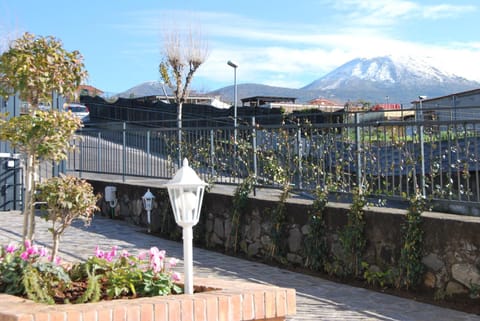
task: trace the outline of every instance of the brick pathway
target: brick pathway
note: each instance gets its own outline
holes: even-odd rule
[[[194,249],[194,273],[198,276],[248,280],[254,282],[273,284],[278,286],[295,288],[297,292],[297,314],[288,320],[355,320],[388,321],[455,321],[480,320],[480,316],[469,314],[375,292],[332,282],[318,278],[228,256],[202,249]],[[133,253],[156,246],[167,251],[167,255],[182,259],[182,244],[146,234],[146,229],[128,224],[122,221],[96,217],[90,227],[85,227],[80,223],[76,223],[67,230],[60,244],[60,255],[66,260],[83,260],[93,254],[95,246],[99,245],[102,249],[107,250],[113,245]],[[22,217],[18,212],[0,212],[0,244],[5,245],[11,241],[21,241]],[[39,245],[51,246],[51,237],[48,232],[46,223],[37,217],[36,240]],[[179,266],[179,272],[184,270]]]

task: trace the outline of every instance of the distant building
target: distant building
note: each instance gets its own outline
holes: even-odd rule
[[[371,109],[371,111],[379,111],[394,110],[398,110],[402,109],[402,105],[400,104],[395,104],[390,103],[386,104],[378,104],[374,105]]]
[[[322,98],[318,98],[309,102],[305,104],[296,104],[296,98],[291,97],[269,96],[254,96],[252,97],[248,97],[241,99],[242,107],[270,108],[276,108],[283,109],[286,113],[290,113],[296,111],[312,109],[316,109],[320,110],[324,112],[333,112],[338,111],[344,108],[344,106],[329,100]]]
[[[185,104],[192,104],[207,105],[215,107],[221,109],[227,109],[233,106],[220,100],[220,96],[196,95],[191,95],[185,98]],[[175,97],[171,95],[157,95],[153,96],[149,96],[133,98],[137,100],[152,101],[150,102],[160,101],[171,104],[175,104]]]
[[[333,112],[337,111],[342,110],[344,109],[344,105],[334,101],[324,98],[317,98],[308,102],[308,104],[312,106],[316,106],[316,108],[324,112]]]
[[[277,106],[277,105],[284,104],[290,105],[295,104],[296,98],[291,97],[269,96],[254,96],[252,97],[248,97],[241,99],[242,105],[244,107],[252,107],[273,108]]]
[[[414,109],[418,111],[421,107],[423,114],[433,114],[435,119],[443,121],[468,120],[480,119],[480,88],[472,90],[461,92],[439,97],[423,99],[422,101],[418,100],[412,102]]]
[[[97,96],[101,96],[105,93],[103,91],[99,89],[89,85],[80,85],[77,89],[77,90],[75,94],[75,97],[77,101],[81,95],[85,96],[89,96],[93,97]]]

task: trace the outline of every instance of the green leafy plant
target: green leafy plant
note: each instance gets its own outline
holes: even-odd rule
[[[106,253],[97,247],[95,254],[86,261],[70,265],[59,265],[58,256],[54,262],[49,262],[46,249],[32,244],[27,240],[23,246],[18,246],[11,244],[2,248],[0,259],[0,293],[6,293],[26,297],[37,302],[52,304],[57,303],[78,303],[95,302],[105,298],[115,299],[125,297],[154,296],[181,293],[182,289],[175,283],[181,280],[178,274],[171,270],[178,263],[175,258],[166,258],[166,252],[153,247],[147,252],[142,252],[139,256],[134,256],[125,251],[118,255],[116,246]],[[59,298],[58,293],[66,293],[75,287],[81,294],[74,297],[64,296]]]
[[[310,228],[309,232],[304,239],[305,263],[305,267],[318,271],[324,269],[326,261],[328,260],[328,250],[325,237],[325,231],[324,210],[328,200],[328,190],[326,186],[319,186],[316,190],[316,197],[313,203],[313,210],[310,216],[309,226]]]
[[[365,262],[362,262],[361,264],[364,272],[363,273],[363,277],[367,282],[369,284],[375,286],[379,286],[383,288],[387,286],[392,285],[394,280],[394,271],[390,268],[385,271],[376,271],[370,268],[369,264]]]
[[[33,109],[27,114],[11,118],[7,121],[2,120],[0,127],[0,140],[10,141],[12,148],[17,148],[23,155],[26,167],[23,239],[34,239],[35,218],[34,213],[34,196],[38,166],[40,159],[58,161],[66,158],[74,132],[81,126],[81,121],[71,113],[57,112],[53,111],[43,112],[37,109],[40,102],[50,100],[52,92],[67,96],[73,96],[79,85],[87,77],[87,73],[84,69],[83,58],[78,51],[67,52],[60,41],[53,37],[38,37],[26,32],[22,37],[14,41],[9,48],[0,55],[0,95],[9,96],[18,93],[20,98],[31,105]]]
[[[342,263],[344,275],[349,275],[357,277],[360,276],[362,269],[361,265],[363,253],[366,245],[365,231],[365,221],[363,209],[367,202],[365,194],[363,194],[358,188],[354,190],[352,204],[347,214],[347,224],[339,233],[339,238],[342,245],[343,253],[339,258]]]
[[[402,228],[403,232],[403,244],[401,251],[399,262],[399,273],[397,283],[397,287],[404,287],[408,289],[416,286],[421,283],[425,267],[422,262],[423,252],[422,244],[423,240],[422,218],[421,215],[427,207],[426,200],[417,189],[417,193],[410,200],[410,204],[405,219],[405,223]]]
[[[226,243],[226,247],[231,247],[235,254],[238,248],[239,236],[239,230],[241,223],[241,217],[244,210],[248,202],[248,198],[254,187],[255,180],[254,176],[249,175],[246,179],[243,180],[241,184],[239,184],[235,191],[233,196],[232,217],[232,229],[229,237]]]
[[[61,268],[56,263],[59,263],[58,259],[55,264],[47,260],[48,254],[47,250],[43,247],[34,245],[27,239],[22,246],[18,246],[12,243],[2,248],[0,255],[0,292],[16,295],[25,296],[38,302],[51,303],[55,302],[52,295],[54,287],[63,287],[69,284],[70,281],[67,273]]]
[[[53,261],[58,253],[60,237],[73,221],[78,219],[83,220],[88,226],[95,212],[100,209],[96,206],[99,196],[94,195],[92,186],[86,181],[73,176],[68,176],[62,175],[59,177],[53,177],[38,186],[39,193],[37,199],[46,202],[47,212],[43,217],[52,223],[52,227],[49,229],[53,237],[53,246],[51,260]]]

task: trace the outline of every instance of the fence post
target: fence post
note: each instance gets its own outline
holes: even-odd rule
[[[426,197],[425,176],[425,162],[424,141],[424,128],[423,121],[424,123],[423,111],[422,100],[424,99],[420,99],[420,123],[419,132],[420,138],[421,168],[420,183],[423,197]]]
[[[356,148],[357,160],[356,158],[357,172],[357,185],[359,189],[359,193],[361,194],[363,193],[362,178],[362,172],[361,165],[362,167],[361,158],[361,139],[360,134],[361,136],[360,128],[359,113],[355,113],[355,132]]]
[[[254,177],[253,190],[253,195],[256,196],[257,172],[258,174],[257,163],[257,145],[256,126],[256,120],[254,115],[252,118],[252,137],[253,157],[253,173]]]
[[[97,135],[97,171],[100,173],[102,169],[101,165],[102,163],[102,151],[101,146],[102,138],[100,130]]]
[[[125,182],[126,170],[126,122],[123,122],[122,141],[123,154],[122,156],[123,162],[122,160],[123,165],[122,170],[122,181]]]
[[[297,123],[298,128],[297,129],[297,144],[298,164],[298,172],[299,188],[302,189],[303,187],[303,182],[302,177],[303,177],[302,173],[303,171],[302,167],[303,165],[302,161],[303,157],[303,152],[301,136],[302,135],[301,128],[299,123]]]
[[[83,155],[85,152],[84,146],[83,145],[84,139],[80,139],[79,142],[80,146],[79,151],[79,178],[82,178],[83,162]],[[82,136],[83,138],[83,135]]]
[[[151,164],[152,158],[150,154],[151,154],[150,147],[150,130],[147,131],[146,140],[147,140],[146,145],[147,152],[146,159],[147,164],[146,165],[147,176],[150,176],[151,174]]]
[[[215,155],[214,136],[214,131],[212,128],[210,131],[210,148],[211,166],[211,172],[212,176],[215,176]]]

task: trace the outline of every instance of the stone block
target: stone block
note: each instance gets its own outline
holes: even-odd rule
[[[480,285],[480,273],[477,267],[472,264],[463,263],[459,264],[452,264],[452,278],[458,282],[469,288],[471,284]]]

